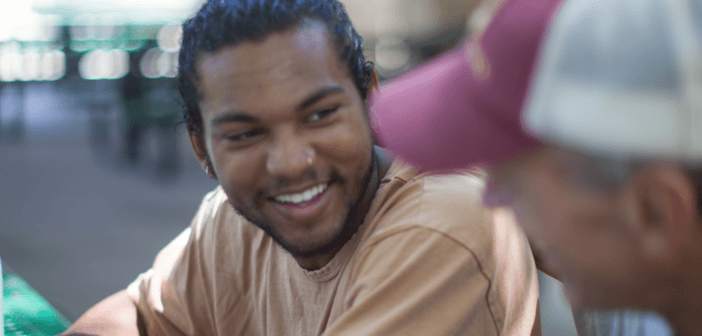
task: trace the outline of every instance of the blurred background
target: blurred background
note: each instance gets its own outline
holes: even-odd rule
[[[157,252],[188,225],[203,196],[216,185],[200,168],[192,154],[184,125],[178,126],[180,111],[174,80],[180,34],[179,24],[197,10],[204,0],[108,0],[0,0],[0,257],[72,322],[93,304],[128,285],[140,273],[149,268]],[[375,63],[382,81],[392,78],[453,48],[486,25],[498,1],[456,0],[345,0],[346,7],[357,30],[364,38],[367,57]],[[560,284],[541,274],[541,310],[544,335],[576,335],[572,315],[562,296]]]

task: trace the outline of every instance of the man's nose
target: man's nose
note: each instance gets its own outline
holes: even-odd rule
[[[284,176],[290,178],[294,178],[298,177],[313,164],[315,157],[315,153],[311,146],[304,140],[293,136],[279,137],[271,146],[267,159],[266,166],[269,173],[276,176]]]

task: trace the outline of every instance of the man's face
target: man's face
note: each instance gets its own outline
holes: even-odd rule
[[[370,175],[372,156],[372,141],[364,103],[345,64],[341,62],[323,26],[313,23],[284,33],[270,35],[260,43],[243,43],[201,56],[196,63],[202,96],[201,103],[206,151],[218,179],[234,208],[251,222],[265,231],[294,256],[315,254],[337,243],[344,230],[349,212],[363,194]]]
[[[573,167],[567,152],[557,149],[544,147],[525,157],[497,166],[490,170],[485,200],[487,204],[508,206],[512,208],[535,249],[542,253],[548,268],[560,276],[571,304],[575,307],[612,307],[635,304],[639,286],[636,280],[642,278],[641,260],[636,253],[635,238],[627,229],[622,211],[622,199],[615,193],[595,191],[573,183]]]

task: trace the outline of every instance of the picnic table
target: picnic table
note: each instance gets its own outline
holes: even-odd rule
[[[3,283],[4,332],[5,336],[34,335],[38,336],[49,335],[55,335],[65,331],[70,326],[71,322],[56,309],[21,277],[15,273],[5,265],[3,265],[2,273]]]

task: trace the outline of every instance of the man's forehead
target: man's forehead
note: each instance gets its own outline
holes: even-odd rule
[[[326,29],[320,22],[314,21],[306,21],[299,25],[295,35],[294,41],[297,47],[308,52],[315,54],[324,52],[327,45],[331,42]]]
[[[258,101],[263,99],[284,96],[293,99],[307,89],[315,91],[313,87],[338,85],[350,79],[347,70],[339,59],[323,27],[309,23],[306,28],[300,28],[270,36],[261,42],[249,42],[222,48],[216,52],[202,55],[197,64],[203,98],[207,100],[217,97],[232,100],[245,101],[257,96]]]
[[[212,52],[204,52],[199,55],[196,64],[199,75],[215,75],[234,66],[244,74],[259,71],[264,71],[290,63],[295,60],[311,59],[321,66],[320,61],[328,61],[327,56],[335,55],[332,45],[325,28],[321,24],[314,22],[302,24],[295,28],[280,32],[272,33],[261,41],[243,41],[234,45],[226,45]]]

